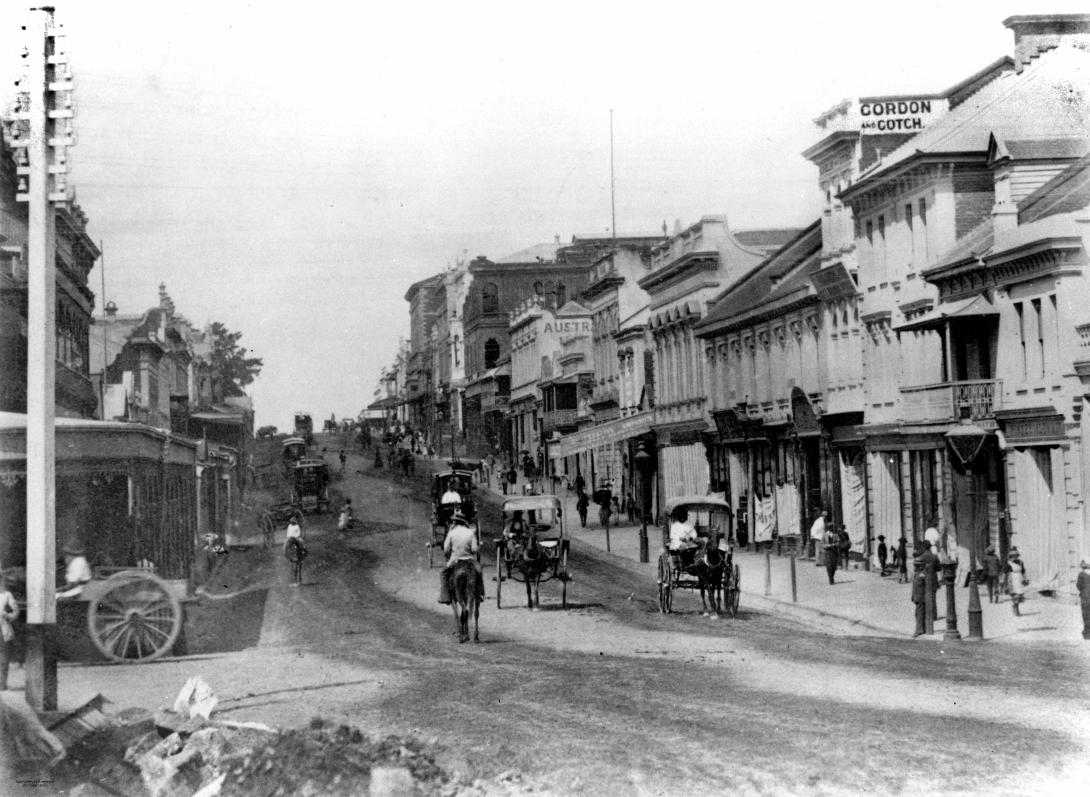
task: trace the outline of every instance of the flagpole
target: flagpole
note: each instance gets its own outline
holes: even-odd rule
[[[613,243],[616,244],[616,224],[615,201],[615,184],[614,161],[614,144],[613,121],[613,109],[610,109],[610,161],[611,183],[611,230]]]

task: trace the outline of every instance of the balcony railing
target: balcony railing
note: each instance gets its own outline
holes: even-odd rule
[[[997,380],[972,380],[902,388],[902,418],[905,423],[919,423],[953,421],[959,417],[959,407],[964,404],[968,405],[971,419],[985,419],[994,417],[1001,395],[1001,382]]]
[[[543,421],[544,431],[547,433],[557,429],[575,428],[576,424],[577,409],[561,409],[549,411],[544,413]]]

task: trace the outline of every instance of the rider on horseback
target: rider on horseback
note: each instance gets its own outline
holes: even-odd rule
[[[450,579],[455,564],[460,561],[471,561],[475,567],[478,597],[484,600],[484,586],[482,570],[477,558],[479,548],[475,531],[470,528],[464,514],[459,510],[452,515],[451,524],[443,544],[443,551],[449,558],[441,573],[439,602],[448,605],[451,601],[451,588]]]

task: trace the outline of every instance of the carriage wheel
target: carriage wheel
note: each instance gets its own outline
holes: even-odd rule
[[[93,642],[100,652],[112,661],[123,662],[149,661],[168,653],[173,647],[181,631],[182,613],[180,602],[163,580],[149,573],[120,572],[107,579],[98,598],[88,603],[88,630]]]
[[[728,610],[732,618],[736,617],[738,613],[740,598],[740,570],[738,565],[734,565],[733,570],[733,576],[728,597]]]
[[[659,556],[658,567],[659,605],[660,613],[670,613],[672,609],[672,567],[667,554],[664,553]]]

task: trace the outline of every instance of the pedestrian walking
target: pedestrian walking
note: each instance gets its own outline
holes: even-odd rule
[[[345,450],[341,448],[339,455],[340,471],[343,476],[345,470],[347,458]]]
[[[906,538],[902,536],[899,540],[895,553],[895,557],[898,569],[898,583],[908,583],[907,556],[907,542]]]
[[[1012,547],[1008,554],[1008,561],[1006,567],[1007,590],[1011,597],[1012,611],[1016,616],[1020,616],[1020,606],[1024,599],[1025,587],[1029,585],[1029,580],[1027,576],[1025,563],[1021,560],[1020,553],[1017,547]]]
[[[637,509],[635,499],[630,491],[626,496],[625,507],[629,523],[633,524],[637,522]]]
[[[840,567],[846,571],[849,567],[850,554],[852,545],[850,537],[844,525],[840,525],[838,535],[838,546],[840,557]]]
[[[823,510],[812,523],[809,533],[810,538],[814,543],[814,550],[813,554],[815,561],[815,566],[822,566],[824,561],[823,554],[824,539],[826,531],[826,525],[827,511]]]
[[[983,564],[988,595],[990,603],[999,603],[1001,591],[1000,587],[1003,571],[1002,564],[993,545],[987,546]]]
[[[506,480],[503,485],[504,489],[504,495],[508,494],[508,489],[513,490],[518,478],[518,473],[513,463],[509,467],[506,474]]]
[[[823,548],[824,562],[827,573],[829,585],[833,585],[835,581],[835,573],[837,569],[840,558],[839,541],[839,537],[832,525],[827,528],[823,542]]]
[[[589,505],[589,496],[584,492],[580,492],[577,499],[576,507],[581,523],[581,527],[585,528],[586,524]]]
[[[1076,587],[1080,597],[1081,610],[1083,622],[1083,628],[1082,635],[1085,640],[1090,640],[1090,562],[1084,559],[1080,564],[1080,570],[1076,582]]]
[[[927,586],[929,575],[933,577],[933,595],[938,589],[938,556],[931,551],[931,545],[925,540],[920,540],[917,545],[913,562],[914,572],[912,583],[912,600],[916,607],[915,615],[916,623],[914,638],[926,634],[927,606]]]
[[[9,588],[7,576],[0,574],[0,691],[6,691],[8,687],[8,682],[10,662],[13,654],[15,636],[14,621],[18,618],[19,612],[18,603]]]
[[[600,525],[604,528],[608,528],[612,511],[612,503],[609,497],[608,497],[600,503],[599,516]]]
[[[581,473],[577,475],[574,481],[574,487],[578,495],[585,494],[585,486],[586,488],[585,480]]]
[[[886,544],[884,535],[879,535],[877,538],[878,542],[877,551],[877,555],[880,567],[880,575],[884,577],[889,573],[887,565],[888,549]]]

